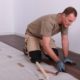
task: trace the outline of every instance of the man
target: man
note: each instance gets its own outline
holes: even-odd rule
[[[41,52],[42,52],[50,59],[51,59],[56,62],[57,66],[57,68],[60,72],[64,72],[65,71],[65,67],[64,63],[67,63],[68,62],[72,64],[74,62],[68,58],[68,50],[69,46],[68,35],[68,29],[70,25],[74,22],[77,16],[77,12],[75,8],[71,7],[68,7],[61,13],[48,15],[41,17],[38,19],[34,21],[30,24],[28,25],[25,35],[25,47],[27,50],[29,54],[31,62],[35,63],[36,61],[41,62],[42,57]],[[51,37],[58,33],[61,32],[61,36],[62,46],[64,57],[64,61],[63,61],[59,58],[57,48],[54,41]]]

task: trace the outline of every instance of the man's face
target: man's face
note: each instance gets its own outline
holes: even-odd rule
[[[63,19],[63,23],[64,27],[68,27],[74,22],[76,18],[73,13],[70,14],[66,16],[67,15],[62,15],[64,16]]]

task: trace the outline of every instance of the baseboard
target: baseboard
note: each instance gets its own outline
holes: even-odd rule
[[[26,35],[24,34],[18,33],[14,33],[17,35],[23,37]]]
[[[12,35],[16,33],[13,32],[3,32],[5,33],[0,33],[0,35]]]
[[[26,35],[24,34],[12,32],[3,32],[5,33],[0,33],[1,36],[6,35],[17,35],[23,37]]]

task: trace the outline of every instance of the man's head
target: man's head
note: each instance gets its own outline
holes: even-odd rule
[[[64,27],[67,27],[71,25],[72,23],[73,22],[74,22],[77,16],[77,12],[75,8],[71,7],[67,7],[62,13],[62,25],[63,23]]]

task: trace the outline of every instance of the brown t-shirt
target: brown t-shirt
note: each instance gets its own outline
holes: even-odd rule
[[[29,24],[27,28],[26,33],[32,35],[36,37],[42,38],[42,36],[52,36],[60,32],[63,34],[67,34],[68,32],[68,28],[66,28],[63,26],[58,24],[58,18],[60,14],[50,14],[52,15],[48,15],[41,17],[38,19]]]

